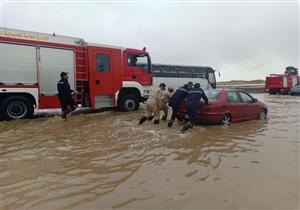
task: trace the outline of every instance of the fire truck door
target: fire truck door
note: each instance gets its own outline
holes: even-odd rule
[[[95,48],[89,48],[90,77],[89,81],[90,85],[90,89],[92,105],[94,108],[113,107],[114,105],[114,93],[115,93],[113,84],[114,80],[113,52],[111,49],[101,48]]]

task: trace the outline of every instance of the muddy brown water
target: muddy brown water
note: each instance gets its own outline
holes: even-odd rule
[[[66,122],[57,117],[52,117],[6,122],[0,122],[1,168],[0,174],[1,184],[1,209],[84,209],[131,208],[146,209],[168,208],[227,209],[299,209],[299,159],[300,97],[282,96],[271,96],[264,94],[256,94],[257,98],[265,102],[269,108],[268,120],[264,121],[256,120],[233,124],[229,127],[219,126],[199,126],[183,135],[179,131],[179,125],[175,125],[174,128],[168,129],[165,122],[158,125],[147,123],[141,126],[137,125],[137,119],[144,110],[132,113],[109,112],[72,116]]]

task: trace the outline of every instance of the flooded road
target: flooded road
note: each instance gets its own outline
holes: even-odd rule
[[[171,208],[180,209],[184,208],[245,209],[299,209],[299,179],[300,97],[282,96],[270,96],[266,94],[257,94],[256,97],[266,103],[269,109],[268,121],[257,120],[233,124],[229,127],[217,126],[199,126],[183,135],[179,131],[179,124],[169,130],[164,122],[159,125],[148,123],[137,125],[137,120],[144,110],[133,113],[108,112],[92,114],[84,114],[70,117],[68,121],[63,121],[58,117],[42,118],[4,122],[0,122],[1,200],[1,209],[81,209],[134,208],[144,209]]]

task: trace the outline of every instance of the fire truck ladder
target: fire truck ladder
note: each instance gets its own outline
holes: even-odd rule
[[[76,100],[77,104],[84,104],[84,96],[85,86],[87,85],[88,79],[88,74],[87,51],[86,47],[79,47],[75,50],[76,56],[76,86],[78,93],[77,98]]]

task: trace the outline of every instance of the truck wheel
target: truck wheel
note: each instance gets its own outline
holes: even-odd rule
[[[135,111],[139,109],[139,101],[137,97],[133,95],[127,95],[129,96],[124,96],[124,97],[120,99],[119,105],[119,109],[124,112],[126,112]]]
[[[4,117],[3,118],[8,120],[15,119],[19,119],[32,117],[34,112],[34,108],[32,103],[28,98],[21,96],[11,96],[6,98],[5,98],[0,105],[0,115]]]
[[[271,95],[275,95],[276,93],[276,89],[270,89],[269,94]]]

